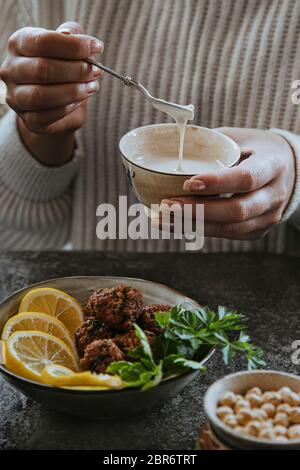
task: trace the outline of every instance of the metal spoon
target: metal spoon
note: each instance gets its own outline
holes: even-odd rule
[[[136,86],[137,82],[135,80],[128,76],[119,73],[101,63],[96,62],[89,58],[84,60],[93,65],[110,74],[113,76],[122,80],[126,86]]]
[[[134,87],[139,90],[150,103],[157,109],[161,111],[169,113],[177,122],[177,114],[180,113],[181,120],[192,120],[194,117],[194,105],[188,105],[186,106],[177,104],[153,97],[146,88],[134,79],[128,76],[119,73],[101,63],[98,63],[91,59],[86,59],[86,63],[87,62],[95,66],[117,78],[121,79],[126,86]]]

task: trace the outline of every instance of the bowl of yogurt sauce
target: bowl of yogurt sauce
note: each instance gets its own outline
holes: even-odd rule
[[[195,175],[213,172],[236,165],[240,158],[240,149],[234,141],[220,132],[203,127],[192,125],[186,125],[186,120],[183,127],[177,119],[175,124],[154,124],[134,129],[125,134],[119,142],[119,148],[123,164],[128,177],[138,199],[146,206],[150,208],[152,204],[160,204],[162,199],[185,195],[183,188],[184,181]]]

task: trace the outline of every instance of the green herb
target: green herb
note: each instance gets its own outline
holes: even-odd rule
[[[245,317],[237,312],[230,310],[223,306],[219,306],[217,313],[208,307],[203,307],[193,310],[186,310],[181,307],[175,306],[169,314],[166,327],[164,333],[164,342],[169,341],[167,350],[174,352],[174,348],[181,355],[186,358],[192,359],[195,355],[201,346],[207,345],[222,350],[225,364],[228,364],[233,357],[238,353],[244,354],[248,362],[248,368],[252,369],[256,367],[265,365],[262,356],[263,354],[261,349],[251,344],[249,336],[244,331],[246,328],[242,321]],[[232,333],[240,331],[238,339],[231,339]],[[161,313],[154,317],[161,327]]]
[[[162,378],[181,374],[189,370],[195,370],[204,371],[205,369],[200,358],[201,352],[208,348],[216,348],[222,351],[225,365],[237,354],[244,354],[248,363],[249,370],[265,365],[262,350],[250,342],[250,338],[245,332],[245,326],[242,321],[245,317],[220,305],[216,312],[207,307],[189,310],[185,309],[181,306],[174,306],[170,312],[159,312],[155,314],[156,321],[163,330],[162,334],[157,337],[153,345],[154,355],[144,332],[139,326],[135,325],[136,334],[140,340],[140,345],[128,354],[136,362],[124,361],[112,362],[106,372],[119,374],[127,387],[140,387],[144,390],[158,384]],[[235,337],[238,331],[240,336]]]
[[[142,329],[137,325],[135,325],[135,331],[137,336],[140,340],[140,345],[136,348],[130,351],[128,355],[132,358],[138,360],[135,362],[123,361],[119,361],[111,363],[106,370],[109,373],[118,374],[122,379],[126,387],[140,387],[144,390],[157,385],[161,380],[163,375],[162,370],[162,361],[159,361],[158,364],[154,361],[150,345],[146,336]]]

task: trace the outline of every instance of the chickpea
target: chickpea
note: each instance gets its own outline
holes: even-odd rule
[[[234,427],[233,430],[233,431],[238,433],[242,433],[244,432],[244,428],[241,426],[238,425]]]
[[[239,424],[242,425],[244,425],[248,423],[253,417],[253,413],[251,409],[245,408],[241,408],[243,409],[240,409],[236,416]]]
[[[225,393],[223,397],[219,402],[220,405],[223,406],[227,406],[234,407],[237,401],[235,393],[229,391]]]
[[[280,442],[288,442],[288,438],[285,436],[281,435],[277,435],[273,438],[277,441]]]
[[[300,439],[300,425],[294,425],[290,427],[288,431],[288,437],[291,439]]]
[[[250,402],[248,400],[242,399],[243,400],[239,400],[235,406],[234,411],[237,413],[239,413],[240,409],[250,409],[251,407]]]
[[[244,396],[231,391],[227,391],[220,400],[217,407],[216,414],[223,422],[227,426],[237,433],[280,442],[286,442],[290,439],[300,439],[300,394],[293,391],[288,387],[283,387],[278,391],[267,391],[263,392],[259,387],[253,387],[245,392]]]
[[[286,427],[281,425],[275,425],[274,430],[274,431],[276,435],[285,436],[287,435],[287,431],[288,431]]]
[[[300,404],[300,398],[297,393],[293,392],[291,397],[291,401],[290,405],[293,406],[299,406]]]
[[[281,397],[284,402],[292,406],[298,406],[300,403],[300,399],[297,393],[294,392],[287,387],[283,387],[279,392]]]
[[[258,437],[268,439],[273,439],[275,438],[275,434],[273,429],[271,427],[269,428],[265,428],[261,429],[258,435]]]
[[[246,398],[250,403],[252,407],[259,407],[262,403],[262,396],[252,393],[251,394],[249,393]]]
[[[265,411],[268,417],[272,418],[275,414],[276,410],[275,406],[271,403],[263,403],[262,407],[261,405],[261,410]],[[281,406],[280,404],[279,406]]]
[[[245,427],[245,433],[249,435],[256,436],[258,435],[261,430],[261,423],[258,421],[254,420],[252,421],[251,419]]]
[[[295,408],[291,408],[291,411],[289,417],[291,423],[294,424],[300,424],[300,407],[293,407]]]
[[[290,405],[287,403],[283,403],[279,405],[276,410],[277,413],[282,412],[288,415],[291,413],[291,409],[292,409]]]
[[[219,418],[223,420],[224,417],[229,414],[232,414],[233,412],[232,408],[228,406],[222,406],[217,408],[217,412],[216,413]]]
[[[254,419],[259,421],[262,422],[266,420],[267,420],[268,417],[266,412],[263,409],[259,408],[254,408],[256,409],[252,410],[253,416]]]
[[[280,425],[285,427],[289,426],[289,418],[287,414],[281,412],[276,414],[274,418],[274,424],[276,425]]]
[[[246,394],[246,396],[245,394],[246,399],[248,394],[253,394],[257,395],[262,396],[262,390],[258,387],[254,387],[250,389],[249,389]]]
[[[274,405],[275,406],[279,405],[282,401],[281,395],[277,392],[272,391],[268,391],[264,393],[262,399],[263,403],[270,403]]]
[[[262,428],[273,428],[273,421],[272,419],[268,419],[264,421],[261,424]]]
[[[233,414],[228,414],[224,416],[222,420],[224,421],[222,422],[230,427],[234,427],[238,425],[238,421],[236,416]]]
[[[278,390],[278,392],[282,397],[283,399],[283,395],[292,393],[292,391],[289,387],[286,386],[282,387],[282,388]]]
[[[244,400],[244,397],[240,394],[236,394],[236,400],[237,404],[240,400]]]

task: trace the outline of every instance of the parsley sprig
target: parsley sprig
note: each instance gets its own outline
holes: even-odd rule
[[[174,306],[170,312],[159,312],[155,314],[155,319],[163,331],[161,335],[157,337],[151,348],[145,333],[139,326],[135,325],[136,334],[140,340],[140,345],[129,352],[129,356],[134,361],[120,361],[111,363],[107,369],[109,373],[119,374],[127,387],[140,387],[144,390],[157,385],[163,378],[181,374],[189,370],[195,370],[204,371],[205,369],[201,360],[201,356],[208,347],[222,350],[224,363],[228,364],[237,353],[245,356],[248,364],[248,369],[252,370],[265,365],[262,350],[251,343],[250,338],[245,332],[244,316],[223,306],[219,306],[217,312],[207,307],[200,307],[196,309],[186,309],[181,306]]]

